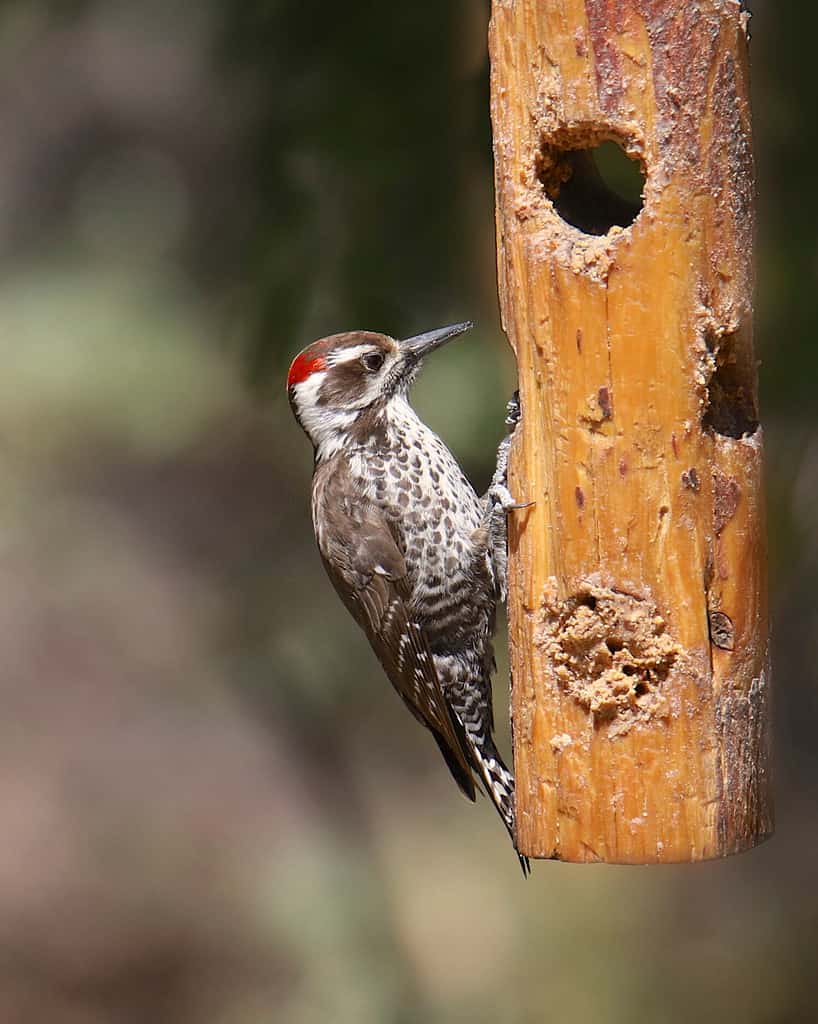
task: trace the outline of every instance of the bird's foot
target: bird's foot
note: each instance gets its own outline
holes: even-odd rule
[[[515,430],[520,420],[521,414],[519,392],[515,391],[507,405],[506,424],[509,431],[498,446],[496,468],[491,483],[484,499],[484,524],[487,529],[489,541],[489,549],[494,570],[498,593],[501,600],[505,601],[507,589],[507,514],[529,508],[536,503],[532,501],[518,502],[512,495],[508,487],[508,463],[510,447]]]
[[[492,484],[488,492],[488,498],[491,514],[494,515],[500,512],[506,514],[512,512],[526,509],[535,505],[535,501],[519,502],[516,501],[504,482],[497,482]]]

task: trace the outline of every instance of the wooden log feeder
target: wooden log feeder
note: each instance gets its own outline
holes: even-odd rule
[[[747,17],[737,0],[494,0],[490,32],[500,301],[505,329],[517,357],[523,417],[512,450],[511,491],[533,507],[510,514],[510,634],[519,849],[532,857],[628,863],[693,861],[747,850],[771,834],[768,641],[761,431],[758,422],[752,332],[753,170],[748,92]],[[607,185],[597,156],[608,145],[645,178],[635,206]]]

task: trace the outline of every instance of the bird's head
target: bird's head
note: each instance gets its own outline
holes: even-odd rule
[[[290,366],[287,381],[288,398],[296,418],[311,440],[319,458],[326,457],[344,446],[345,439],[354,435],[353,427],[366,412],[384,408],[392,398],[404,395],[417,373],[424,357],[447,341],[469,329],[473,323],[463,322],[403,340],[372,332],[359,331],[336,334],[315,342],[300,352]]]

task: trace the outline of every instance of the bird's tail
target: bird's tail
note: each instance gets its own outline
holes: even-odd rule
[[[491,738],[486,739],[472,748],[476,770],[485,789],[502,820],[516,849],[515,824],[515,783],[513,774],[505,765]],[[530,864],[528,858],[518,853],[517,854],[524,877],[530,875]]]

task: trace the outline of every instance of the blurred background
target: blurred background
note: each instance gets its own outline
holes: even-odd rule
[[[818,1020],[818,747],[818,534],[818,347],[814,339],[818,293],[818,127],[813,53],[818,7],[757,1],[752,42],[761,211],[757,329],[767,446],[777,714],[778,837],[754,853],[718,864],[649,870],[538,864],[526,885],[490,806],[460,800],[431,742],[405,713],[323,575],[309,525],[310,449],[287,409],[282,380],[292,354],[317,336],[354,325],[402,334],[473,316],[480,325],[468,341],[441,352],[415,392],[421,413],[447,438],[477,485],[485,485],[514,371],[498,326],[484,1],[440,0],[434,4],[329,4],[322,0],[58,0],[0,2],[0,449],[2,463],[0,801],[0,1020],[6,1024],[200,1024],[551,1021],[785,1024]]]

